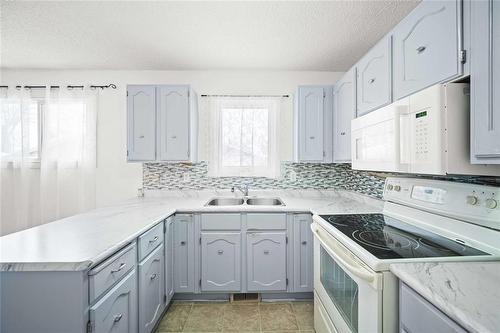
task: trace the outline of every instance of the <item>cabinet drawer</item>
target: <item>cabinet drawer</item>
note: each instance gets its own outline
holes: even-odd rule
[[[163,223],[159,223],[159,224],[155,226],[143,234],[139,237],[138,241],[139,261],[143,259],[150,253],[159,245],[163,242]]]
[[[372,110],[391,103],[391,66],[392,62],[391,49],[391,37],[389,36],[383,39],[364,56],[357,64],[357,116],[362,115]]]
[[[418,5],[395,29],[393,33],[393,54],[394,88],[395,100],[440,82],[445,82],[462,74],[462,64],[459,57],[461,26],[461,6],[459,0],[453,1],[425,1]]]
[[[107,332],[133,333],[137,332],[137,282],[136,271],[134,269],[89,310],[90,321],[92,326],[92,332],[98,332],[100,333]]]
[[[267,214],[254,213],[250,214],[247,214],[247,228],[250,229],[267,230],[286,229],[286,214]]]
[[[241,226],[240,219],[241,215],[239,214],[206,214],[202,215],[201,220],[201,226],[202,230],[240,230]]]
[[[438,309],[406,285],[404,283],[400,283],[400,332],[422,332],[459,333],[465,333],[466,331]]]
[[[97,266],[89,272],[89,302],[92,302],[118,281],[131,269],[136,265],[136,244],[133,243],[111,257],[101,264]]]

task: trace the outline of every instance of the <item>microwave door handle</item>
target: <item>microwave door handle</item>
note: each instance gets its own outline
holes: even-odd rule
[[[311,229],[316,237],[327,251],[333,258],[336,261],[340,263],[351,273],[361,279],[369,283],[374,282],[375,276],[357,263],[353,260],[344,254],[344,251],[334,244],[325,239],[320,233],[321,233],[318,227],[313,223],[311,225]]]

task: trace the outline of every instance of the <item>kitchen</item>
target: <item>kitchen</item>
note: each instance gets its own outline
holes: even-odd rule
[[[498,332],[500,327],[498,278],[500,274],[500,116],[498,105],[500,69],[498,64],[500,2],[493,0],[416,1],[253,1],[1,2],[0,143],[0,332],[203,332],[242,331],[279,332]]]

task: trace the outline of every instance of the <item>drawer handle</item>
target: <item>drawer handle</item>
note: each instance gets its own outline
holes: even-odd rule
[[[181,245],[185,245],[187,243],[185,241],[181,241],[180,243]]]
[[[143,139],[144,137],[144,135],[139,136],[140,139]]]
[[[222,255],[224,251],[222,250],[218,250],[218,254],[221,255]]]
[[[374,83],[376,79],[374,78],[373,78],[369,80],[369,83],[372,84]]]
[[[264,253],[266,255],[267,255],[271,252],[268,250],[264,250],[263,254]]]
[[[122,319],[123,315],[124,314],[119,314],[114,317],[114,322],[116,323],[120,321]]]
[[[342,132],[340,133],[342,136],[346,134],[345,132]]]
[[[152,280],[156,279],[157,275],[156,273],[154,274],[152,274],[150,278]]]
[[[120,272],[124,268],[126,267],[126,263],[121,263],[119,267],[117,269],[113,270],[111,270],[111,274],[112,273]]]
[[[315,139],[315,136],[310,136],[311,141],[312,140]]]
[[[174,135],[175,136],[171,136],[172,139],[176,139],[178,137]]]
[[[300,244],[305,245],[307,244],[307,241],[301,241],[303,242]]]
[[[159,238],[160,237],[156,236],[151,240],[149,240],[149,243],[153,243],[157,241]]]
[[[416,50],[419,54],[425,51],[426,49],[426,47],[425,46],[421,46],[416,49]]]

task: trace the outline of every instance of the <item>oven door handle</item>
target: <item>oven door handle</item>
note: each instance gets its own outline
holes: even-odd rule
[[[314,223],[311,224],[311,228],[316,237],[327,251],[333,258],[335,260],[342,264],[348,271],[357,277],[369,283],[373,283],[375,279],[375,275],[363,267],[358,263],[351,258],[348,257],[340,247],[327,239],[320,234],[322,233],[317,225]]]

